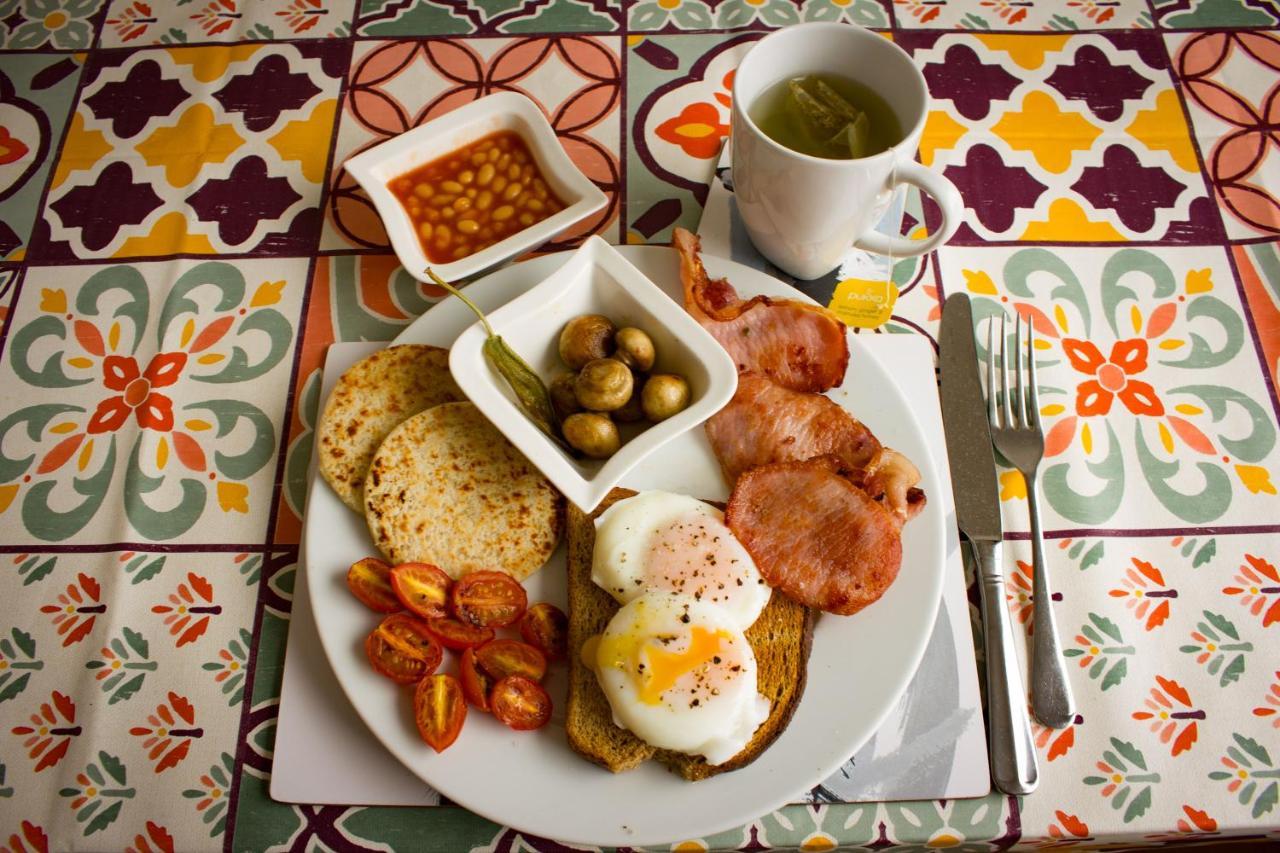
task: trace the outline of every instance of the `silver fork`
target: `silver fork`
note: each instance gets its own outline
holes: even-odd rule
[[[1051,728],[1064,728],[1074,719],[1075,709],[1058,635],[1044,557],[1038,501],[1038,468],[1043,456],[1044,440],[1040,419],[1034,350],[1034,335],[1029,317],[1027,321],[1027,354],[1025,370],[1023,364],[1022,319],[1015,320],[1014,353],[1015,393],[1010,394],[1005,316],[1000,316],[1000,395],[996,394],[994,321],[988,327],[987,400],[992,442],[997,450],[1022,473],[1026,483],[1030,519],[1033,560],[1033,601],[1034,605],[1031,674],[1031,707],[1036,720]]]

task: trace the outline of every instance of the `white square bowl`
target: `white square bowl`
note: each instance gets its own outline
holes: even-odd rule
[[[605,206],[608,198],[572,163],[540,107],[528,97],[514,92],[503,92],[483,97],[346,160],[344,167],[369,196],[383,222],[399,261],[416,280],[430,282],[425,270],[429,264],[442,279],[458,281],[496,265],[541,244]],[[548,185],[565,204],[564,209],[468,257],[444,264],[430,262],[423,250],[409,214],[387,185],[396,178],[487,136],[504,131],[516,131],[525,142]]]
[[[567,321],[581,314],[593,313],[607,315],[618,327],[635,326],[650,334],[658,356],[653,372],[674,373],[687,379],[691,393],[688,408],[657,424],[642,423],[643,429],[633,434],[636,425],[621,425],[624,443],[607,461],[573,457],[545,435],[519,408],[506,382],[485,360],[481,349],[487,334],[478,321],[461,334],[451,349],[449,364],[454,380],[483,414],[571,501],[585,512],[591,512],[633,467],[676,436],[703,423],[731,399],[737,388],[737,369],[731,357],[706,330],[602,238],[594,235],[553,274],[489,316],[490,325],[548,384],[558,374],[567,370],[558,357],[558,338]]]

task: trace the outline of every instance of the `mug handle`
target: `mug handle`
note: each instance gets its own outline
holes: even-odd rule
[[[897,167],[895,185],[904,184],[914,186],[934,199],[942,212],[942,224],[936,232],[923,239],[912,239],[896,236],[889,236],[874,230],[854,241],[855,247],[878,254],[899,257],[909,257],[923,254],[933,250],[950,239],[960,224],[963,208],[963,203],[959,192],[952,182],[941,174],[914,161],[909,161]]]

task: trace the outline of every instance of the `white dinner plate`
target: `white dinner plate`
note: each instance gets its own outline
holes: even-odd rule
[[[904,528],[902,569],[896,581],[879,601],[852,617],[822,615],[817,621],[804,696],[785,732],[749,767],[690,784],[651,761],[627,773],[612,774],[576,755],[566,743],[563,708],[568,680],[564,663],[554,665],[546,683],[557,708],[549,725],[533,734],[510,731],[488,715],[471,709],[460,737],[448,751],[437,755],[420,740],[412,720],[411,691],[374,673],[367,661],[362,644],[379,619],[349,594],[344,579],[351,562],[375,553],[363,519],[346,508],[316,475],[306,512],[305,539],[309,590],[324,650],[341,686],[363,720],[391,753],[422,779],[450,799],[495,822],[567,843],[606,846],[643,846],[705,836],[743,824],[790,801],[828,777],[872,735],[905,690],[924,653],[939,602],[944,561],[944,523],[934,463],[914,417],[890,375],[863,354],[860,339],[850,335],[851,360],[844,385],[828,394],[917,464],[929,500],[923,512]],[[633,489],[664,489],[708,499],[724,499],[728,492],[703,430],[697,428],[672,441],[624,479],[622,485]],[[495,310],[553,271],[568,255],[551,255],[508,267],[467,286],[467,293],[485,312]],[[449,346],[475,319],[457,299],[446,299],[409,326],[394,342]],[[703,260],[712,276],[727,276],[743,298],[761,295],[804,300],[797,291],[756,270],[709,256]],[[682,299],[676,253],[665,247],[620,247],[626,257],[677,301]],[[549,601],[566,607],[564,546],[525,583],[530,601]]]

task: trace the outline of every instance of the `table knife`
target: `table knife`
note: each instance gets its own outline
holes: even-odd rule
[[[993,782],[1000,791],[1018,796],[1032,792],[1038,784],[1038,771],[1028,715],[1026,695],[1014,647],[1000,558],[1003,533],[996,478],[996,467],[979,372],[970,301],[966,294],[954,294],[945,301],[940,330],[940,398],[958,525],[973,550],[980,592],[986,669],[988,738]]]

